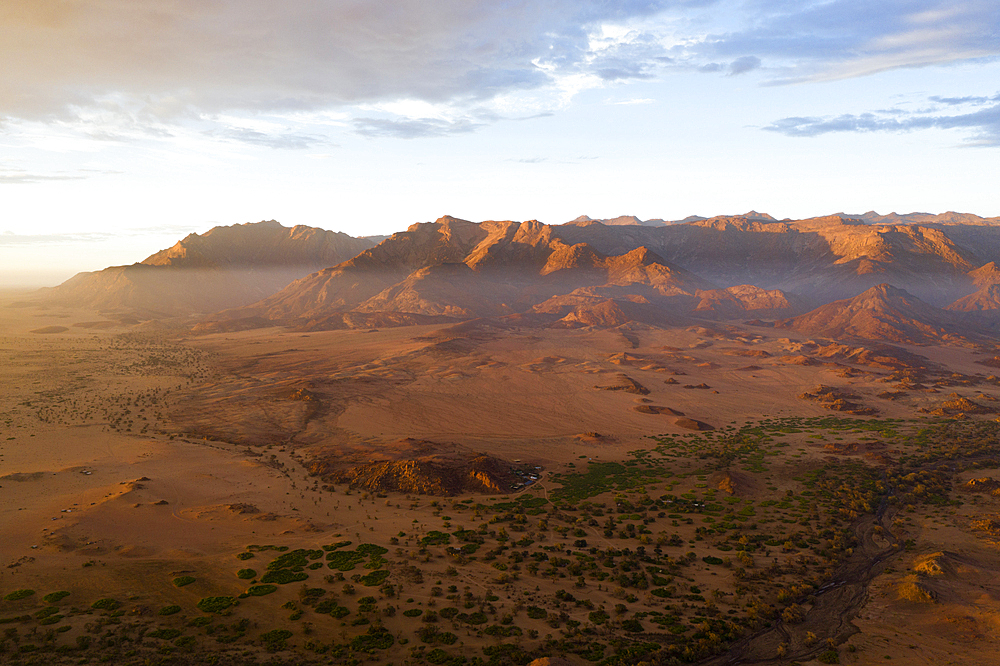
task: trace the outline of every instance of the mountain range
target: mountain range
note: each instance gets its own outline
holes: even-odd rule
[[[287,228],[272,220],[248,224],[216,227],[203,234],[191,234],[169,248],[156,253],[136,264],[110,267],[101,271],[81,273],[46,293],[47,300],[112,311],[119,310],[135,312],[141,316],[156,317],[207,313],[255,302],[280,290],[292,281],[329,265],[339,263],[376,244],[374,240],[352,237],[346,234],[303,226]]]
[[[683,221],[641,220],[631,215],[599,221],[583,216],[565,224],[549,225],[536,221],[486,221],[478,223],[447,216],[380,239],[357,238],[309,227],[286,228],[274,221],[215,228],[203,234],[195,234],[137,264],[81,274],[44,294],[48,299],[108,310],[130,310],[146,318],[201,314],[200,330],[220,330],[279,324],[310,328],[406,324],[489,317],[553,327],[616,326],[634,321],[670,327],[698,320],[771,319],[776,326],[827,337],[935,343],[974,338],[1000,323],[1000,220],[962,214],[836,215],[800,220],[781,220],[753,211],[741,216],[691,217]]]

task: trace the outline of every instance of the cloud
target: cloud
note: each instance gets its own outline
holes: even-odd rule
[[[113,232],[50,233],[46,234],[20,234],[9,231],[0,231],[0,246],[56,245],[86,243],[99,243],[123,237],[147,237],[153,235],[164,235],[182,237],[190,233],[194,230],[192,226],[178,225],[162,225],[153,227],[141,227],[118,229]]]
[[[0,114],[37,119],[60,117],[71,107],[90,107],[100,96],[117,95],[142,106],[143,112],[164,119],[236,109],[291,112],[409,98],[441,103],[458,99],[485,99],[512,90],[531,90],[551,83],[551,76],[538,62],[565,69],[584,63],[589,56],[589,30],[604,22],[626,21],[656,14],[672,4],[667,0],[541,0],[529,3],[498,3],[492,0],[397,0],[381,4],[364,0],[246,0],[238,3],[222,0],[7,0],[0,12],[0,31],[5,43],[0,52]],[[625,62],[621,72],[610,76],[636,76],[635,62]]]
[[[543,0],[512,2],[489,0],[285,0],[73,0],[6,0],[0,10],[0,118],[65,125],[90,138],[118,141],[173,138],[173,126],[186,125],[215,138],[281,149],[298,149],[326,145],[329,139],[306,123],[246,128],[213,120],[221,116],[288,118],[338,111],[348,114],[343,126],[362,136],[404,138],[449,136],[514,116],[512,108],[542,115],[564,107],[579,91],[663,78],[681,70],[753,77],[771,85],[862,76],[894,68],[928,66],[1000,58],[1000,17],[995,0],[613,0]],[[411,114],[371,108],[411,100],[437,107],[434,113]],[[934,100],[939,104],[973,104],[957,97]]]
[[[606,103],[613,105],[646,105],[655,103],[655,100],[648,98],[632,98],[628,99],[615,101],[607,101]]]
[[[110,170],[84,169],[78,169],[71,172],[60,172],[44,174],[31,172],[16,168],[0,168],[0,184],[26,184],[53,181],[83,180],[96,175],[110,175],[122,173],[120,171]]]
[[[306,149],[321,146],[328,146],[332,145],[329,139],[323,136],[311,135],[287,131],[272,133],[247,128],[235,127],[229,127],[222,129],[207,130],[205,134],[214,138],[229,140],[276,149]]]
[[[742,18],[741,25],[727,31],[711,32],[703,39],[684,45],[678,49],[691,60],[712,63],[734,56],[738,61],[752,53],[778,74],[773,83],[825,80],[861,76],[896,68],[928,66],[1000,56],[1000,17],[995,0],[853,0],[835,0],[824,2],[793,2],[789,0],[749,0],[742,4],[726,3],[727,7]]]
[[[969,131],[973,134],[969,145],[1000,147],[1000,96],[992,98],[968,97],[966,102],[944,101],[945,104],[979,104],[978,100],[987,99],[995,101],[992,105],[965,113],[949,115],[931,112],[901,113],[897,109],[891,114],[886,112],[854,114],[846,114],[834,117],[789,117],[778,120],[763,129],[795,137],[812,137],[830,133],[849,132],[867,133],[874,132],[906,132],[925,129],[956,129]],[[934,102],[943,100],[931,98]]]
[[[352,122],[356,134],[370,138],[390,138],[411,139],[444,136],[472,132],[480,125],[466,119],[453,121],[438,119],[409,119],[399,120],[393,119],[364,117],[355,119]]]
[[[21,172],[5,173],[0,172],[0,184],[12,184],[35,183],[49,181],[79,180],[87,178],[87,176],[81,175],[48,175],[25,173]]]
[[[761,60],[755,56],[743,56],[733,61],[729,67],[729,75],[737,75],[744,74],[759,68],[761,65]]]

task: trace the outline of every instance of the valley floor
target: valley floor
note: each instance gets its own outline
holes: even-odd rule
[[[534,329],[495,322],[304,333],[277,328],[183,338],[149,325],[123,326],[96,313],[59,307],[24,306],[13,296],[0,301],[0,663],[299,663],[520,664],[545,655],[576,664],[710,663],[993,663],[1000,606],[998,503],[1000,382],[982,362],[993,354],[969,347],[873,347],[842,345],[767,328],[709,323],[688,328]]]

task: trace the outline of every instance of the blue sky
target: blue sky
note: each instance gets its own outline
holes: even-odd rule
[[[54,284],[76,272],[139,260],[194,230],[270,218],[364,235],[388,233],[447,214],[472,219],[534,219],[560,224],[582,214],[672,219],[758,210],[794,218],[841,212],[964,212],[1000,216],[1000,9],[995,0],[837,0],[821,2],[698,0],[371,1],[315,0],[7,0],[0,16],[0,285]]]

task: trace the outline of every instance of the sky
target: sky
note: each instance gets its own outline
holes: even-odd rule
[[[225,225],[270,219],[363,235],[388,234],[447,214],[466,219],[535,219],[557,225],[584,214],[597,218],[625,215],[669,220],[758,210],[779,217],[803,218],[840,212],[963,212],[1000,216],[1000,5],[990,0],[282,0],[3,0],[0,17],[0,287],[55,285],[77,272],[139,261],[190,233]]]

